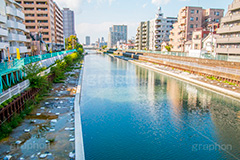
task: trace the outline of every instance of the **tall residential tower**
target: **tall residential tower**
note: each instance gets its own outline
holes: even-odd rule
[[[51,50],[53,50],[53,51],[62,47],[63,48],[64,46],[62,42],[63,41],[62,36],[62,14],[60,11],[59,7],[52,1],[54,0],[46,0],[42,1],[36,0],[27,1],[23,0],[15,0],[18,4],[22,5],[24,9],[25,19],[25,23],[26,27],[30,32],[31,35],[37,37],[36,35],[40,34],[44,43],[48,45]]]
[[[73,11],[68,8],[63,8],[62,13],[63,11],[63,26],[64,38],[68,38],[71,35],[75,35],[75,30],[74,15],[74,11]]]
[[[238,0],[234,0],[232,4],[230,5],[229,5],[227,14],[221,19],[221,23],[220,27],[217,31],[217,32],[220,36],[217,39],[217,47],[216,51],[217,55],[224,55],[226,58],[226,60],[239,61],[240,61],[240,29],[239,25],[240,19],[240,1]]]
[[[116,47],[118,41],[120,41],[124,43],[127,43],[127,25],[112,25],[114,26],[110,27],[109,31],[108,40],[108,48],[111,48]]]
[[[188,41],[192,39],[192,34],[195,29],[198,28],[202,27],[204,30],[209,24],[209,20],[213,21],[211,22],[219,23],[224,11],[223,9],[204,9],[201,7],[195,7],[187,6],[182,8],[181,8],[178,15],[178,22],[173,25],[173,29],[171,31],[170,40],[170,44],[172,47],[172,51],[177,51],[184,52],[185,44]]]

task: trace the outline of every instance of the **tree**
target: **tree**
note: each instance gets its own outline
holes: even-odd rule
[[[172,51],[171,50],[171,46],[168,45],[166,46],[165,47],[168,52]]]
[[[108,47],[105,45],[100,48],[105,49]]]
[[[69,50],[76,49],[79,54],[82,54],[83,52],[83,46],[79,43],[78,42],[78,37],[77,39],[76,35],[71,35],[71,36],[65,39],[65,42],[66,50]]]

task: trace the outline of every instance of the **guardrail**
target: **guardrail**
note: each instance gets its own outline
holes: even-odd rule
[[[145,53],[151,53],[155,54],[170,55],[174,56],[187,57],[197,58],[206,59],[216,60],[231,61],[235,61],[230,59],[229,58],[227,55],[218,55],[214,56],[208,53],[206,54],[202,54],[198,57],[194,57],[189,55],[188,53],[182,52],[172,52],[162,51],[164,52],[160,51],[153,51],[137,50],[122,50],[120,51],[126,52],[130,52]]]
[[[229,73],[233,74],[240,75],[240,70],[238,69],[233,69],[221,67],[212,67],[208,66],[200,65],[196,63],[190,62],[181,61],[169,59],[163,58],[157,58],[149,56],[145,56],[143,57],[150,58],[164,61],[171,62],[182,65],[191,66],[200,68],[205,69],[216,71],[222,72],[225,73]]]
[[[1,104],[12,97],[12,96],[16,95],[20,93],[26,89],[30,86],[30,84],[29,80],[26,80],[12,87],[0,94],[0,104]]]

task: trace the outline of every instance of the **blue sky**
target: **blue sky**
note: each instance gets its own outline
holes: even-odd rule
[[[55,0],[61,8],[68,7],[75,11],[75,24],[76,32],[78,36],[81,43],[85,43],[85,36],[91,36],[91,42],[96,42],[97,38],[104,37],[106,42],[108,37],[108,30],[111,25],[116,24],[128,24],[128,38],[135,36],[138,24],[142,21],[150,20],[154,18],[158,8],[160,5],[165,16],[177,16],[179,9],[185,6],[200,6],[204,8],[224,8],[226,13],[229,4],[231,4],[233,0]]]

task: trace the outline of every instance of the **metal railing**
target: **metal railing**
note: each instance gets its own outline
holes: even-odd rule
[[[0,104],[1,104],[12,97],[12,96],[16,95],[20,93],[26,89],[30,86],[30,84],[29,80],[26,80],[12,87],[0,94]]]
[[[225,73],[235,74],[236,75],[240,75],[240,69],[234,69],[222,67],[213,67],[201,65],[193,62],[180,61],[176,60],[169,59],[163,58],[157,58],[149,56],[144,56],[142,57],[149,58],[158,60],[167,61],[165,62],[170,62],[182,65],[191,66],[200,68],[210,70],[217,71]]]
[[[170,55],[174,56],[187,57],[197,58],[206,59],[216,60],[229,61],[238,61],[234,58],[232,58],[230,59],[228,55],[215,55],[215,56],[209,53],[203,53],[198,56],[200,57],[194,57],[189,55],[189,53],[183,52],[172,52],[162,51],[164,52],[160,51],[154,51],[138,50],[121,50],[125,52],[129,52],[146,53],[151,53],[155,54]]]

